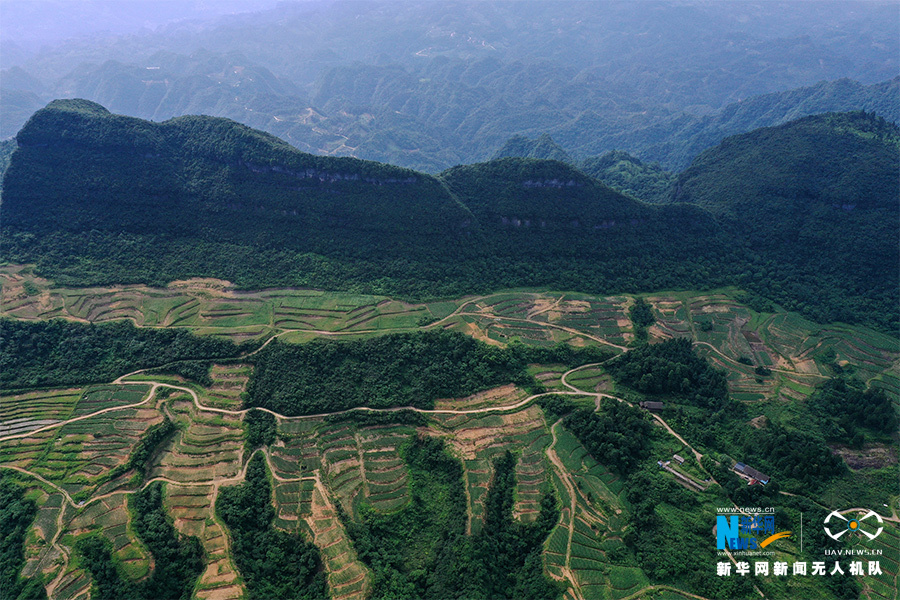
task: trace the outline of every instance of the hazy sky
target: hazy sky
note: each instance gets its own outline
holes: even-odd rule
[[[0,0],[0,38],[7,42],[13,42],[34,49],[42,44],[52,45],[65,39],[100,33],[120,34],[137,32],[143,28],[154,29],[160,25],[183,19],[209,18],[224,15],[269,9],[277,5],[279,0]]]

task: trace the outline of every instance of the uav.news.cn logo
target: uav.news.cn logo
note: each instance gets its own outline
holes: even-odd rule
[[[838,540],[847,533],[851,534],[864,535],[872,541],[881,534],[884,528],[882,517],[870,509],[869,512],[860,518],[847,518],[837,511],[833,511],[824,519],[824,530],[827,535],[834,540]],[[864,527],[863,521],[872,517],[875,517],[879,526],[873,534],[867,530],[871,527],[871,523],[866,523]],[[836,519],[835,523],[831,524],[832,518]]]

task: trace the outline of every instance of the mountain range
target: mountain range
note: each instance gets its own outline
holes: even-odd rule
[[[519,286],[544,286],[607,293],[661,289],[736,285],[822,320],[860,321],[887,328],[896,318],[897,276],[880,268],[897,257],[896,183],[898,179],[897,126],[865,112],[820,115],[730,138],[702,155],[677,178],[665,204],[650,205],[615,191],[567,163],[551,160],[508,158],[455,167],[436,176],[358,159],[315,156],[299,151],[275,137],[222,118],[180,117],[159,124],[116,115],[87,100],[56,101],[36,113],[20,132],[3,184],[4,259],[37,262],[41,272],[65,284],[143,282],[157,284],[194,276],[221,277],[243,287],[297,285],[429,297]]]
[[[896,6],[889,3],[795,5],[787,13],[775,5],[646,2],[638,12],[627,2],[579,3],[553,2],[363,3],[303,2],[217,20],[173,24],[139,34],[79,39],[22,58],[7,52],[0,78],[1,137],[13,136],[32,113],[53,98],[79,97],[95,101],[118,113],[158,121],[194,113],[226,117],[273,134],[306,152],[378,160],[435,174],[454,165],[488,160],[514,135],[537,138],[548,133],[577,161],[618,149],[677,172],[698,154],[727,136],[821,112],[866,110],[896,122],[900,117],[897,38],[889,23],[896,22]]]

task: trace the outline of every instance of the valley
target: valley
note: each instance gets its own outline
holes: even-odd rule
[[[0,600],[900,600],[900,214],[900,37],[900,4],[890,0],[857,2],[559,1],[217,0],[213,2],[2,0],[0,38]]]

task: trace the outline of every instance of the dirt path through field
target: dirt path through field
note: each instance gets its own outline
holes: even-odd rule
[[[561,382],[574,393],[575,392],[585,395],[591,395],[596,397],[596,407],[599,411],[601,398],[610,398],[627,404],[633,406],[631,403],[623,399],[609,394],[593,392],[586,392],[567,382],[566,377],[578,370],[602,365],[604,363],[594,363],[574,368],[564,373],[561,377]],[[649,413],[666,431],[677,439],[693,453],[701,469],[703,469],[701,462],[702,455],[681,436],[671,428],[667,422],[660,416],[654,413]],[[709,473],[706,474],[710,476],[710,483],[716,483]]]
[[[577,599],[583,599],[584,595],[570,567],[571,557],[571,549],[574,532],[576,501],[577,498],[574,485],[570,481],[570,475],[563,465],[556,452],[555,447],[557,440],[556,428],[562,421],[561,419],[551,426],[552,444],[546,449],[546,454],[557,471],[557,474],[564,485],[570,497],[568,537],[565,560],[565,565],[562,570],[564,575],[572,584],[573,594]]]
[[[726,361],[733,366],[739,368],[743,365],[737,361],[726,355],[710,343],[693,340],[694,345],[703,346],[710,349],[722,359]],[[827,376],[816,373],[805,373],[794,370],[780,369],[768,367],[770,371],[792,375],[799,377],[811,377],[821,379],[830,379]]]
[[[55,549],[59,553],[62,558],[62,562],[60,570],[56,577],[46,586],[46,593],[48,598],[53,598],[53,593],[67,572],[70,558],[69,552],[63,546],[58,543],[59,539],[62,535],[64,523],[65,504],[61,504],[58,512],[56,521],[57,529],[50,543],[51,548]]]
[[[0,441],[4,441],[29,437],[37,433],[53,429],[61,426],[115,411],[128,409],[138,407],[143,405],[150,401],[154,396],[157,388],[166,385],[156,382],[132,382],[136,384],[139,383],[143,385],[152,385],[146,398],[140,402],[134,404],[111,407],[93,412],[93,413],[72,418],[23,433],[0,437]]]

